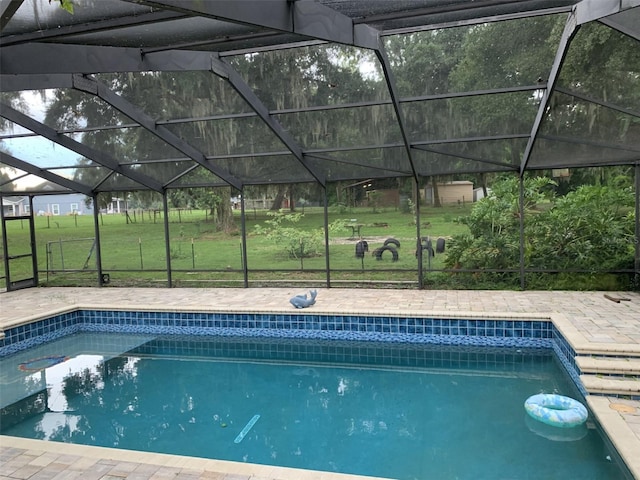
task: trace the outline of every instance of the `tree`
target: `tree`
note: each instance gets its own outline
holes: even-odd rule
[[[275,212],[279,211],[282,207],[284,201],[286,190],[286,185],[282,184],[277,186],[277,190],[271,205],[270,211]]]
[[[640,121],[637,116],[624,113],[625,108],[632,111],[640,106],[640,90],[637,85],[640,78],[640,53],[635,40],[617,31],[599,23],[591,23],[581,27],[570,46],[558,82],[558,86],[586,97],[586,99],[574,97],[569,94],[557,93],[553,96],[545,122],[543,132],[606,144],[614,143],[618,145],[634,147],[640,142]],[[613,160],[617,157],[627,160],[632,160],[625,155],[612,149],[591,145],[587,148],[581,149],[575,148],[573,155],[590,158],[599,153]],[[620,108],[615,109],[589,101],[589,99],[610,103]]]
[[[277,212],[268,212],[270,219],[265,221],[265,226],[259,225],[254,226],[256,235],[263,235],[267,238],[283,248],[290,258],[302,258],[316,256],[321,254],[324,241],[324,228],[320,228],[312,230],[296,228],[296,224],[305,216],[301,213],[286,213],[281,210]],[[346,219],[339,219],[329,224],[329,230],[334,231],[345,228]]]
[[[583,185],[574,191],[556,199],[552,208],[533,220],[527,228],[527,240],[530,253],[529,264],[538,268],[549,268],[563,270],[578,268],[595,271],[632,267],[634,238],[633,223],[633,192],[631,188],[623,188],[594,185]]]
[[[596,271],[633,266],[634,225],[634,195],[631,187],[584,185],[562,197],[556,197],[554,191],[555,183],[547,177],[527,177],[524,181],[525,267],[564,271],[571,269]],[[513,176],[501,179],[492,185],[492,194],[476,203],[470,215],[460,221],[469,226],[469,234],[456,236],[449,242],[446,265],[451,268],[508,270],[519,268],[520,230],[519,187],[517,178]]]
[[[55,1],[59,2],[61,8],[66,11],[72,14],[74,13],[73,3],[72,0],[57,0]],[[53,0],[49,0],[50,5],[52,1]]]
[[[492,185],[492,194],[476,203],[469,216],[460,220],[469,227],[469,234],[454,237],[449,244],[446,265],[451,268],[482,269],[502,269],[517,268],[519,264],[520,227],[519,188],[519,179],[514,175],[503,177]],[[546,177],[536,177],[525,180],[524,210],[526,215],[538,215],[540,205],[551,200],[553,193],[549,187],[555,183]]]
[[[13,184],[11,181],[12,176],[9,174],[15,170],[7,166],[0,169],[0,187],[3,192],[9,192],[13,190]]]
[[[14,190],[14,185],[11,180],[16,172],[16,169],[5,165],[5,166],[0,167],[0,191],[7,192]],[[27,107],[19,92],[0,92],[0,100],[13,107],[13,108],[26,109]],[[11,124],[2,117],[0,117],[0,130],[11,128]],[[7,153],[11,153],[4,142],[0,139],[0,152]]]
[[[565,16],[547,16],[450,28],[390,37],[387,43],[390,59],[402,96],[443,95],[526,85],[535,85],[538,80],[547,78],[554,58],[557,43],[552,35],[555,25],[561,23]],[[483,137],[508,133],[529,133],[537,108],[537,101],[530,92],[514,92],[412,101],[403,105],[408,130],[419,139],[442,140],[442,144],[431,144],[426,152],[415,154],[420,175],[433,176],[455,167],[462,172],[478,171],[477,161],[463,159],[467,157],[518,165],[527,142],[514,139],[487,141],[472,141],[472,137]],[[466,139],[459,142],[450,142],[455,138]]]

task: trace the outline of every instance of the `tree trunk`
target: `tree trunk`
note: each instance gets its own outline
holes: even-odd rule
[[[488,193],[487,178],[486,173],[481,173],[480,176],[480,180],[484,198],[488,197]]]
[[[432,176],[431,179],[433,195],[433,206],[438,208],[442,207],[441,200],[439,195],[438,184],[438,177],[436,176]]]
[[[278,189],[277,190],[276,195],[272,203],[272,205],[270,209],[272,211],[277,211],[281,209],[283,201],[284,201],[286,189],[285,185],[278,185]]]
[[[290,184],[292,185],[289,185],[289,208],[290,212],[294,212],[295,211],[295,207],[294,196],[295,196],[294,191],[294,184]]]
[[[232,205],[230,200],[231,196],[231,187],[225,187],[220,189],[220,196],[222,200],[216,205],[216,226],[217,230],[229,233],[235,231],[236,227],[234,220]]]

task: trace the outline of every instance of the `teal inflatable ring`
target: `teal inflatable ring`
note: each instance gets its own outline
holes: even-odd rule
[[[555,394],[537,394],[528,398],[524,404],[526,412],[533,418],[545,424],[557,427],[569,428],[578,426],[582,424],[587,420],[588,414],[586,407],[583,404],[572,398]]]

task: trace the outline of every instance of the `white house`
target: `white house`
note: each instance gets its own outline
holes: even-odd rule
[[[437,184],[438,195],[440,200],[440,205],[453,204],[459,204],[470,203],[474,201],[473,187],[473,183],[469,181],[452,181]],[[424,197],[427,205],[431,205],[435,204],[434,191],[432,184],[428,184],[424,189]]]
[[[71,192],[69,193],[63,193],[41,194],[33,196],[33,213],[36,215],[49,215],[54,216],[79,214],[93,214],[93,207],[91,202],[87,202],[88,197],[82,194]],[[29,197],[26,195],[16,196],[6,196],[2,198],[2,205],[4,216],[15,216],[30,215],[30,210]],[[49,182],[45,182],[37,186],[37,191],[42,192],[50,191],[55,192],[60,188]]]
[[[3,197],[2,200],[3,216],[20,216],[29,214],[29,206],[28,197],[23,197],[14,196],[10,197]]]

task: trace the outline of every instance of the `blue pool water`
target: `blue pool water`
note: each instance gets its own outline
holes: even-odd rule
[[[579,398],[574,385],[563,371],[551,350],[281,339],[264,339],[79,333],[0,359],[2,434],[57,441],[402,479],[621,479],[626,477],[591,419],[581,428],[563,430],[538,423],[526,415],[523,405],[528,396],[541,392],[554,392]]]

